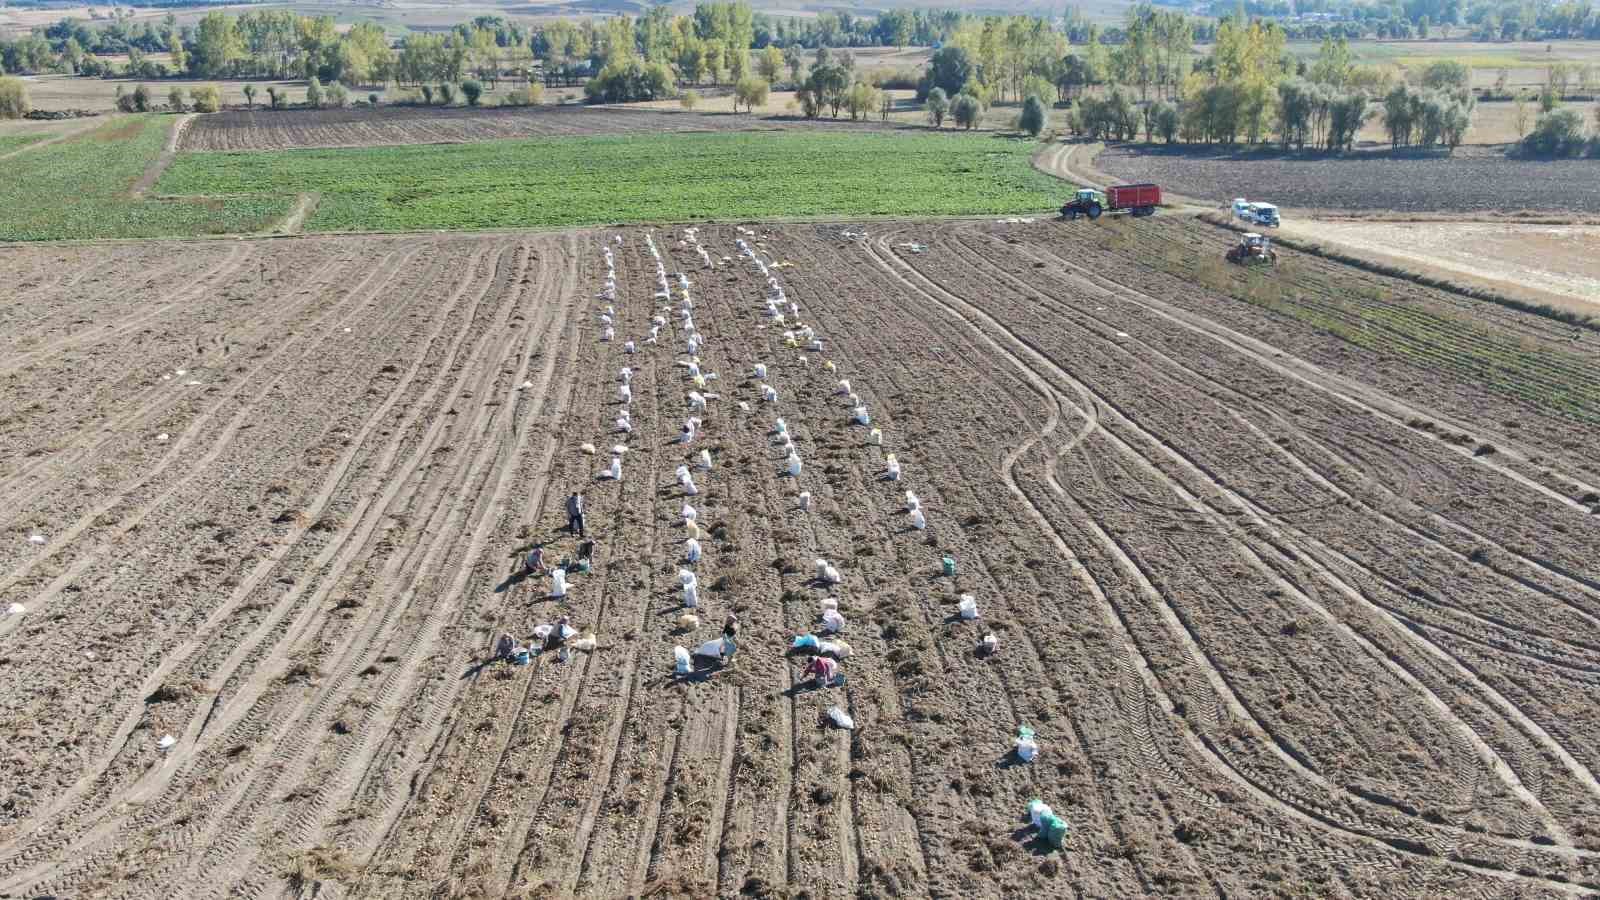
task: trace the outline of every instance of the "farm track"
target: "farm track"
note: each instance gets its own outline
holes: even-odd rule
[[[940,896],[1260,894],[1285,881],[1325,894],[1557,896],[1600,889],[1600,767],[1592,724],[1600,697],[1600,576],[1593,571],[1588,423],[1570,412],[1600,392],[1594,355],[1556,325],[1495,307],[1473,321],[1466,301],[1295,257],[1293,308],[1202,266],[1225,238],[1202,224],[1158,221],[1085,227],[954,223],[841,226],[279,240],[184,246],[152,266],[127,247],[11,249],[28,309],[7,309],[0,431],[0,602],[29,608],[0,620],[0,732],[0,896],[598,896]],[[600,566],[551,600],[548,579],[514,575],[528,546],[570,555],[563,499],[582,488]],[[852,650],[845,686],[812,691],[783,647],[817,625],[822,598],[836,597]],[[561,615],[596,636],[597,649],[517,667],[492,658],[491,645]],[[670,676],[673,648],[706,642],[730,611],[742,622],[736,664],[689,680]],[[693,444],[677,443],[691,383],[678,272],[686,274],[710,401]],[[1450,350],[1506,359],[1508,375],[1567,390],[1572,408],[1475,378],[1449,359]],[[680,629],[685,502],[698,509],[700,624]],[[1044,855],[1017,819],[1032,797],[1048,801],[1072,826],[1065,851]],[[797,350],[763,308],[770,272],[827,349]],[[1021,766],[1008,753],[1019,725],[1037,729],[1044,755]],[[631,366],[632,433],[615,429],[621,367]],[[851,420],[840,379],[868,406],[882,446]],[[773,425],[785,419],[805,469],[789,477]],[[595,479],[615,443],[625,444],[622,481]],[[607,248],[615,258],[617,299],[598,300]],[[712,453],[688,497],[673,473]],[[810,580],[814,558],[840,568],[836,587]],[[928,527],[910,526],[905,491],[918,495]],[[834,704],[856,719],[854,732],[826,726]],[[652,241],[673,287],[657,296]],[[976,623],[955,615],[961,594],[978,598]],[[611,303],[616,337],[603,342],[598,314]]]

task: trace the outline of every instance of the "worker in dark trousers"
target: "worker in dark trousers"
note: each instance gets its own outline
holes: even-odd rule
[[[583,496],[575,490],[566,501],[566,510],[569,520],[569,532],[585,538]]]

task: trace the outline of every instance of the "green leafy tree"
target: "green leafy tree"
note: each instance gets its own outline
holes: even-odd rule
[[[808,87],[819,103],[830,108],[832,117],[838,118],[839,110],[845,105],[851,82],[849,75],[843,67],[835,63],[827,62],[815,66],[808,81]]]
[[[798,82],[800,78],[800,71],[804,64],[804,54],[802,46],[796,43],[792,43],[783,49],[783,55],[784,63],[789,72],[791,82]]]
[[[1517,93],[1513,101],[1513,121],[1519,140],[1526,136],[1532,117],[1532,103],[1529,94],[1525,89]]]
[[[257,94],[257,89],[255,85],[247,83],[243,86],[242,90],[247,102],[247,109],[253,109],[254,100]]]
[[[1177,139],[1180,123],[1179,111],[1173,104],[1165,102],[1159,102],[1154,105],[1157,111],[1155,115],[1157,133],[1161,136],[1165,143],[1172,144]]]
[[[935,87],[929,91],[926,103],[926,108],[929,119],[936,127],[941,127],[945,117],[949,110],[950,102],[943,88]]]
[[[305,101],[307,106],[314,109],[323,107],[323,89],[321,84],[317,78],[313,75],[308,81]]]
[[[198,113],[214,113],[219,111],[221,107],[221,95],[219,87],[215,84],[196,85],[190,89],[189,94],[193,110]]]
[[[1567,157],[1579,155],[1585,147],[1583,120],[1578,111],[1571,109],[1559,109],[1541,116],[1532,131],[1521,141],[1525,151],[1534,155],[1549,157]]]
[[[150,111],[152,103],[152,95],[150,90],[145,84],[139,84],[134,89],[132,94],[134,109],[138,112],[146,112]]]
[[[475,80],[468,80],[461,83],[461,91],[469,106],[475,107],[479,105],[484,86],[479,82]]]
[[[182,88],[178,85],[174,85],[169,89],[168,100],[168,106],[171,111],[180,113],[185,110],[184,93]]]
[[[853,120],[864,118],[879,105],[879,91],[864,82],[856,82],[847,91],[845,99],[845,106]]]
[[[455,86],[447,81],[438,85],[436,89],[436,94],[439,99],[440,105],[447,107],[453,105],[455,98]]]
[[[755,106],[765,106],[769,97],[770,84],[765,78],[747,75],[736,82],[734,97],[735,101],[734,105],[736,113],[740,104],[744,105],[747,113],[752,112]]]
[[[242,58],[244,51],[244,43],[233,18],[220,11],[211,11],[202,18],[195,31],[195,40],[191,70],[200,77],[215,78],[228,74],[235,62]]]
[[[969,94],[960,94],[951,103],[951,115],[956,125],[969,130],[975,128],[981,123],[983,110],[982,106],[976,98]]]
[[[327,108],[344,108],[348,103],[348,92],[343,83],[336,81],[329,83],[324,90],[323,105]]]
[[[31,110],[26,83],[19,77],[0,77],[0,119],[21,119]]]
[[[770,85],[776,83],[784,67],[784,53],[775,46],[769,45],[760,52],[757,58],[756,65],[757,71]]]
[[[699,104],[700,96],[696,91],[688,90],[683,93],[679,98],[680,106],[685,109],[692,110]]]
[[[934,52],[930,60],[928,73],[930,90],[934,87],[942,88],[948,96],[958,94],[974,75],[974,68],[968,52],[961,46],[945,46]]]
[[[1024,102],[1022,111],[1019,118],[1019,125],[1022,130],[1036,138],[1044,129],[1046,115],[1044,102],[1037,96],[1029,95]]]

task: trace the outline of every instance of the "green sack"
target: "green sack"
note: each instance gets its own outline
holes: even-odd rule
[[[954,577],[957,572],[956,561],[951,557],[947,556],[942,559],[942,567],[944,576],[949,577]]]
[[[1066,822],[1058,816],[1052,814],[1042,820],[1039,831],[1043,839],[1050,847],[1058,849],[1062,847],[1067,834],[1068,827]]]

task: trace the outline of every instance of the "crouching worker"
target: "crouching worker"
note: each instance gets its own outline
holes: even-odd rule
[[[843,684],[843,677],[839,672],[839,664],[833,659],[823,656],[813,656],[801,676],[814,676],[817,688],[825,688]]]
[[[524,558],[523,576],[528,577],[536,574],[543,575],[549,574],[550,568],[544,561],[544,551],[541,544],[532,548]]]
[[[509,659],[516,645],[515,640],[511,634],[503,632],[497,640],[495,651],[496,658],[503,659]]]

